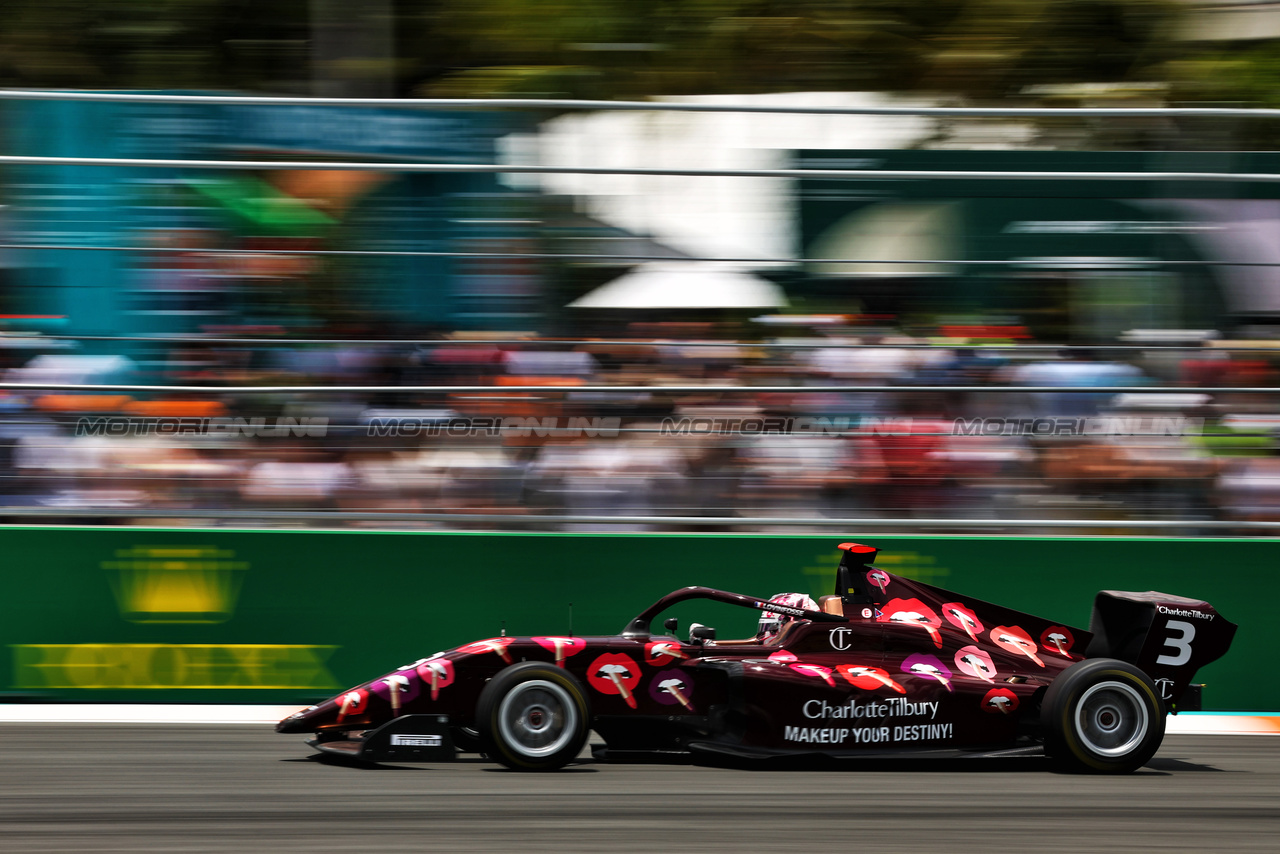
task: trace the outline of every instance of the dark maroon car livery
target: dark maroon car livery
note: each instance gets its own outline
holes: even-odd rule
[[[309,743],[320,750],[373,761],[452,759],[458,749],[478,751],[516,770],[553,770],[577,758],[591,729],[605,741],[592,752],[605,760],[736,757],[743,760],[809,754],[849,757],[893,754],[948,755],[1046,752],[1066,768],[1123,773],[1145,765],[1161,744],[1166,713],[1197,707],[1199,686],[1190,684],[1197,669],[1225,654],[1237,629],[1205,602],[1158,593],[1099,592],[1089,630],[1064,625],[910,580],[873,566],[876,548],[846,542],[834,592],[811,610],[780,605],[759,598],[701,587],[679,589],[654,603],[613,637],[538,636],[489,638],[420,660],[288,717],[277,726],[278,732],[315,734]],[[655,631],[652,621],[672,604],[692,599],[709,599],[790,617],[776,637],[716,641],[714,630],[694,624],[686,641],[677,640],[674,619]]]

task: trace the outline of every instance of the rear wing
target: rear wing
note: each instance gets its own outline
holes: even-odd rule
[[[1135,665],[1149,675],[1155,683],[1167,707],[1176,710],[1197,670],[1227,653],[1238,626],[1226,620],[1207,602],[1155,592],[1100,591],[1095,599],[1090,628],[1093,636],[1086,651],[1086,657],[1106,657],[1119,659]]]

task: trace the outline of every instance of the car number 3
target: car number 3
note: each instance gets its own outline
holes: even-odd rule
[[[1166,629],[1170,632],[1177,632],[1179,636],[1175,637],[1170,634],[1164,641],[1163,648],[1173,650],[1174,654],[1161,654],[1155,662],[1160,665],[1180,666],[1187,663],[1190,659],[1192,654],[1191,643],[1195,636],[1195,626],[1187,621],[1171,620],[1166,623]]]

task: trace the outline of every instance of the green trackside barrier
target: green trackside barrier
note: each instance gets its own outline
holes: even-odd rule
[[[883,550],[877,565],[905,575],[1072,625],[1088,626],[1094,594],[1100,589],[1155,590],[1208,600],[1241,628],[1226,658],[1201,671],[1207,710],[1280,711],[1280,681],[1268,678],[1264,664],[1274,652],[1274,613],[1280,588],[1280,540],[965,537],[824,535],[600,535],[189,530],[168,529],[0,527],[7,581],[0,609],[0,700],[308,703],[442,649],[497,634],[616,633],[645,606],[676,587],[698,584],[763,596],[794,590],[819,595],[832,589],[839,541],[867,541]],[[693,619],[718,627],[723,638],[753,633],[754,614],[737,609],[704,613],[715,603],[686,603],[681,632]]]

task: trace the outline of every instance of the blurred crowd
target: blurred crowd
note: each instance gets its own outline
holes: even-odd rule
[[[823,520],[858,520],[859,530],[914,519],[924,530],[1053,530],[1055,525],[1096,521],[1092,532],[1132,532],[1140,521],[1182,521],[1176,532],[1193,533],[1207,521],[1248,532],[1250,523],[1280,520],[1280,413],[1276,395],[1246,389],[1276,385],[1276,352],[1260,342],[1206,341],[1190,348],[1135,345],[1098,349],[913,337],[896,330],[841,328],[799,336],[743,340],[644,337],[572,341],[475,337],[414,343],[254,344],[206,340],[150,346],[127,356],[1,348],[8,382],[82,385],[90,390],[24,388],[0,393],[0,514],[14,522],[39,513],[44,520],[482,529],[509,526],[538,530],[833,530]],[[113,384],[227,386],[217,395],[92,388]],[[293,391],[299,385],[342,387],[337,391]]]

